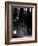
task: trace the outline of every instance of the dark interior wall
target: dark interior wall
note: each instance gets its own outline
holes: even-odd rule
[[[17,37],[24,36],[25,35],[26,36],[26,35],[29,36],[29,35],[32,35],[32,8],[31,8],[31,12],[30,12],[30,8],[27,8],[27,11],[26,10],[24,11],[24,8],[20,8],[19,16],[18,16],[18,8],[15,7],[15,8],[12,8],[12,19],[13,21],[12,21],[12,25],[13,27],[12,27],[13,29],[12,29],[13,32],[15,30],[17,31],[17,34],[13,34],[16,39]],[[19,19],[16,19],[17,16],[19,17]],[[16,20],[15,22],[14,20]],[[24,13],[24,12],[26,12]],[[23,29],[24,28],[24,29]],[[22,31],[21,30],[22,30]],[[21,32],[20,32],[21,31]],[[24,32],[24,33],[23,33]]]

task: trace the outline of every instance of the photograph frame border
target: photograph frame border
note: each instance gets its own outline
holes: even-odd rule
[[[30,3],[26,2],[28,3],[24,2],[26,3],[22,2],[16,2],[6,1],[5,4],[5,44],[9,45],[10,44],[18,44],[29,43],[36,43],[37,41],[37,4],[35,3]],[[35,7],[35,40],[31,41],[22,41],[18,42],[20,41],[16,42],[9,42],[10,38],[9,40],[9,4],[16,4],[27,5],[34,5]]]

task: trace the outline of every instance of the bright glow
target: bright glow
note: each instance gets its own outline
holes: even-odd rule
[[[31,9],[30,7],[30,11],[31,13]]]
[[[26,10],[27,12],[27,8],[24,8],[24,12]]]
[[[24,12],[26,10],[24,7]]]
[[[21,9],[19,8],[18,8],[19,10]]]
[[[18,15],[16,18],[17,19],[19,19]]]
[[[27,12],[27,7],[26,10]]]
[[[12,33],[16,34],[16,30]]]

